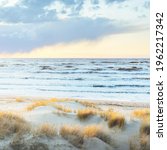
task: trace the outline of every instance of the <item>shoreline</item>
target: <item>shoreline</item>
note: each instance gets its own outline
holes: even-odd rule
[[[0,102],[3,99],[7,100],[10,99],[10,100],[19,98],[20,99],[31,100],[29,101],[34,100],[46,100],[54,98],[62,100],[76,101],[74,100],[88,101],[98,104],[103,104],[119,106],[125,107],[123,106],[132,107],[146,107],[146,108],[150,107],[150,101],[146,102],[135,101],[121,100],[115,100],[109,99],[111,100],[93,99],[78,98],[74,98],[60,97],[51,97],[47,96],[49,97],[35,96],[5,96],[0,95]]]

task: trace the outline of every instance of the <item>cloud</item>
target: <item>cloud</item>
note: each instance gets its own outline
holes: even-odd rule
[[[43,23],[43,24],[39,23],[34,25],[35,24],[25,24],[21,23],[15,24],[5,24],[1,23],[0,28],[0,52],[8,51],[13,52],[18,51],[22,52],[23,51],[29,51],[34,48],[53,44],[75,42],[83,40],[92,40],[112,34],[119,34],[125,32],[131,32],[133,31],[130,27],[122,26],[121,28],[116,26],[104,19],[99,19],[93,20],[86,18],[84,19],[76,19],[64,20],[60,22],[58,21],[54,23],[50,22]],[[138,29],[141,27],[139,26],[139,27],[134,29],[134,31],[144,29]]]
[[[1,22],[16,23],[30,23],[43,22],[52,21],[56,19],[56,17],[55,13],[51,12],[46,13],[44,9],[42,8],[44,7],[50,2],[54,0],[41,1],[37,0],[19,0],[19,5],[15,5],[12,7],[1,7],[0,5],[0,20]]]
[[[10,7],[14,7],[20,4],[21,2],[21,0],[1,0],[0,3],[0,7],[5,7],[3,8],[7,7],[5,8]]]
[[[149,36],[148,32],[138,32],[136,33],[128,33],[109,36],[107,36],[101,39],[92,41],[84,41],[68,43],[57,44],[55,45],[45,46],[40,48],[34,49],[30,52],[15,53],[13,54],[8,53],[0,54],[0,57],[8,58],[12,57],[13,58],[93,58],[104,57],[102,58],[111,57],[149,57],[149,40],[148,36]]]
[[[118,22],[122,21],[126,22],[130,21],[131,23],[137,20],[138,16],[140,16],[144,14],[145,16],[149,17],[149,0],[94,0],[83,0],[85,1],[79,0],[49,0],[45,1],[33,0],[2,0],[0,3],[0,21],[2,22],[6,21],[7,22],[12,22],[16,23],[21,22],[26,23],[41,22],[45,22],[65,19],[74,18],[83,18],[87,17],[93,19],[103,18],[105,19],[118,21]],[[139,22],[146,21],[140,18]],[[138,11],[135,11],[135,8],[138,8]]]
[[[95,40],[111,34],[118,34],[128,32],[144,31],[149,29],[149,0],[84,0],[49,0],[45,1],[35,0],[0,0],[0,52],[14,52],[18,51],[20,52],[29,51],[35,48],[55,44],[64,43],[75,42],[83,40]]]
[[[141,23],[145,23],[146,19],[145,18],[149,19],[149,0],[142,0],[144,1],[138,0],[93,0],[75,1],[71,1],[67,3],[67,1],[61,1],[57,0],[49,4],[48,6],[44,7],[45,11],[50,12],[50,11],[54,11],[55,12],[58,19],[66,19],[76,17],[96,19],[99,18],[104,18],[109,20],[113,20],[124,23],[130,22],[132,24],[136,21],[140,22]],[[144,18],[139,20],[138,17],[139,17],[143,15],[147,16]],[[138,11],[135,11],[137,7]]]

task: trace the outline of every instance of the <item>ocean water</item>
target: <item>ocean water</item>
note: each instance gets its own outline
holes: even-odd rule
[[[149,59],[0,59],[0,96],[28,96],[51,97],[74,98],[88,99],[101,100],[111,100],[130,101],[149,102],[149,94],[150,87],[149,68],[150,64]]]

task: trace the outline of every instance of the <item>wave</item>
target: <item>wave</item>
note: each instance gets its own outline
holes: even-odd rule
[[[143,69],[140,67],[131,67],[129,68],[119,68],[116,70],[123,71],[138,71]]]
[[[66,96],[70,97],[74,95],[83,98],[87,98],[93,96],[100,98],[105,97],[111,99],[116,96],[125,97],[130,98],[135,100],[137,97],[144,100],[149,98],[149,67],[149,59],[44,59],[46,60],[39,59],[35,59],[13,60],[8,60],[0,60],[0,93],[16,93],[16,94],[20,91],[31,96],[31,93],[35,95],[39,92],[44,95],[49,96],[47,95],[56,96],[66,94]],[[144,93],[143,96],[138,96],[142,93]],[[40,89],[46,92],[38,91]],[[47,92],[48,91],[54,91],[52,92]],[[87,92],[87,94],[82,92]],[[82,94],[78,93],[81,92]]]
[[[0,63],[0,67],[7,67],[9,65],[1,64]]]
[[[75,66],[67,65],[63,67],[67,68],[73,68]]]
[[[14,64],[14,66],[25,66],[25,64]]]
[[[113,93],[122,94],[120,93],[124,94],[122,93],[127,94],[146,94],[149,92],[140,92],[134,91],[136,92],[131,91],[127,92],[128,91],[118,91],[114,92],[110,91],[100,91],[86,90],[85,91],[81,90],[64,90],[58,89],[60,90],[56,89],[58,90],[50,89],[44,89],[40,88],[36,90],[42,91],[46,91],[59,92],[68,92],[83,93],[104,93],[108,94]]]
[[[146,78],[148,77],[144,78],[133,78],[131,79],[138,80],[150,80],[150,78]]]
[[[104,88],[110,88],[123,87],[137,87],[135,88],[139,87],[137,88],[145,87],[149,87],[149,85],[93,85],[93,87]]]
[[[138,61],[132,61],[128,63],[132,64],[137,64],[141,62]]]
[[[40,68],[40,70],[54,70],[56,69],[50,66],[39,66]]]
[[[74,80],[80,80],[81,81],[81,80],[86,80],[82,78],[75,78]],[[73,80],[73,79],[72,79]]]

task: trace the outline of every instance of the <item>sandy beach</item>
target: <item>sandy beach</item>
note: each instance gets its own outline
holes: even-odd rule
[[[14,97],[0,97],[0,104],[1,108],[0,113],[0,150],[58,150],[69,150],[73,149],[76,150],[80,149],[87,150],[130,150],[149,149],[149,104],[147,103],[112,101],[105,101],[101,100],[97,101],[90,100],[68,99],[49,98],[45,99],[40,98]]]

